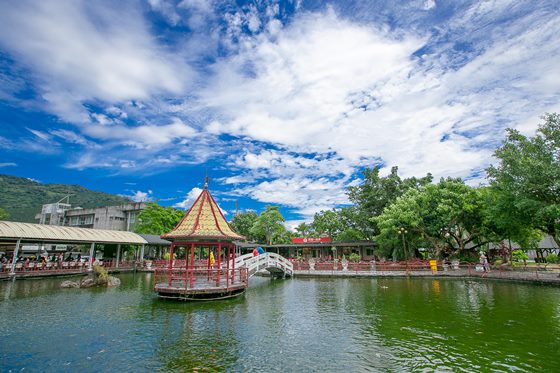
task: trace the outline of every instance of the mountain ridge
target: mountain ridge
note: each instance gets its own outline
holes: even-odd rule
[[[8,220],[13,221],[35,223],[35,215],[41,212],[42,204],[54,203],[58,202],[66,196],[70,194],[70,204],[74,207],[92,208],[113,205],[118,205],[132,202],[129,198],[102,192],[94,191],[76,184],[44,184],[28,178],[8,175],[4,174],[0,174],[0,207],[10,214]]]

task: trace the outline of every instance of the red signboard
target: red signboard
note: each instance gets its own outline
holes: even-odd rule
[[[298,237],[296,238],[292,238],[292,243],[296,244],[307,243],[331,243],[332,241],[331,237],[307,237],[309,238],[302,237]]]

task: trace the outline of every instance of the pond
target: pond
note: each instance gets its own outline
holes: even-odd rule
[[[118,275],[123,285],[112,289],[60,289],[61,278],[0,282],[0,371],[83,372],[106,371],[344,371],[482,371],[560,371],[560,288],[507,282],[446,279],[395,278],[391,279],[307,279],[273,280],[266,278],[252,278],[246,295],[235,299],[201,303],[184,303],[157,299],[152,291],[152,275],[148,273]]]

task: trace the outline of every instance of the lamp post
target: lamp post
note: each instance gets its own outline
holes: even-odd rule
[[[406,261],[408,260],[407,249],[406,251],[405,234],[409,232],[403,227],[399,227],[401,228],[397,229],[397,232],[401,235],[403,244],[403,253]]]

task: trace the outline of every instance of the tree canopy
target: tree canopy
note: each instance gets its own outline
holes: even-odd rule
[[[254,223],[250,231],[254,237],[264,237],[267,245],[271,245],[276,241],[281,241],[285,240],[286,230],[284,223],[285,219],[280,212],[278,206],[266,206],[265,210],[258,217]]]
[[[253,211],[248,211],[239,213],[234,216],[230,223],[233,229],[238,233],[244,236],[249,240],[253,240],[257,237],[253,237],[251,230],[255,222],[258,218],[257,212]]]
[[[437,184],[429,184],[419,189],[411,189],[384,210],[382,214],[374,218],[380,229],[379,242],[394,250],[398,248],[397,242],[400,234],[405,231],[412,234],[411,239],[428,242],[435,251],[434,255],[455,255],[460,251],[464,251],[469,243],[473,244],[469,249],[473,249],[481,244],[484,236],[483,222],[485,213],[483,200],[478,190],[468,186],[458,179],[443,179]],[[392,256],[404,257],[404,253],[397,253],[393,251]]]
[[[355,225],[354,229],[361,231],[362,235],[367,238],[372,238],[379,234],[380,232],[376,221],[371,219],[371,217],[379,216],[385,208],[395,201],[398,197],[403,195],[406,191],[412,188],[418,188],[431,182],[433,178],[430,173],[421,178],[412,177],[403,180],[398,174],[398,167],[395,166],[391,168],[391,172],[386,176],[380,176],[380,167],[377,166],[371,169],[365,169],[363,172],[364,179],[362,184],[349,187],[347,193],[350,199],[355,205],[354,217]]]
[[[161,235],[170,232],[179,222],[184,214],[183,210],[178,210],[171,207],[165,207],[153,202],[148,202],[146,208],[139,213],[134,229],[135,233]]]
[[[498,202],[496,214],[500,216],[509,216],[512,222],[511,226],[507,227],[510,232],[519,232],[519,225],[520,221],[531,227],[539,229],[549,234],[560,244],[559,232],[560,228],[560,116],[556,114],[546,114],[534,137],[527,137],[513,129],[508,129],[506,138],[501,147],[496,150],[495,155],[499,163],[488,168],[487,173]]]

